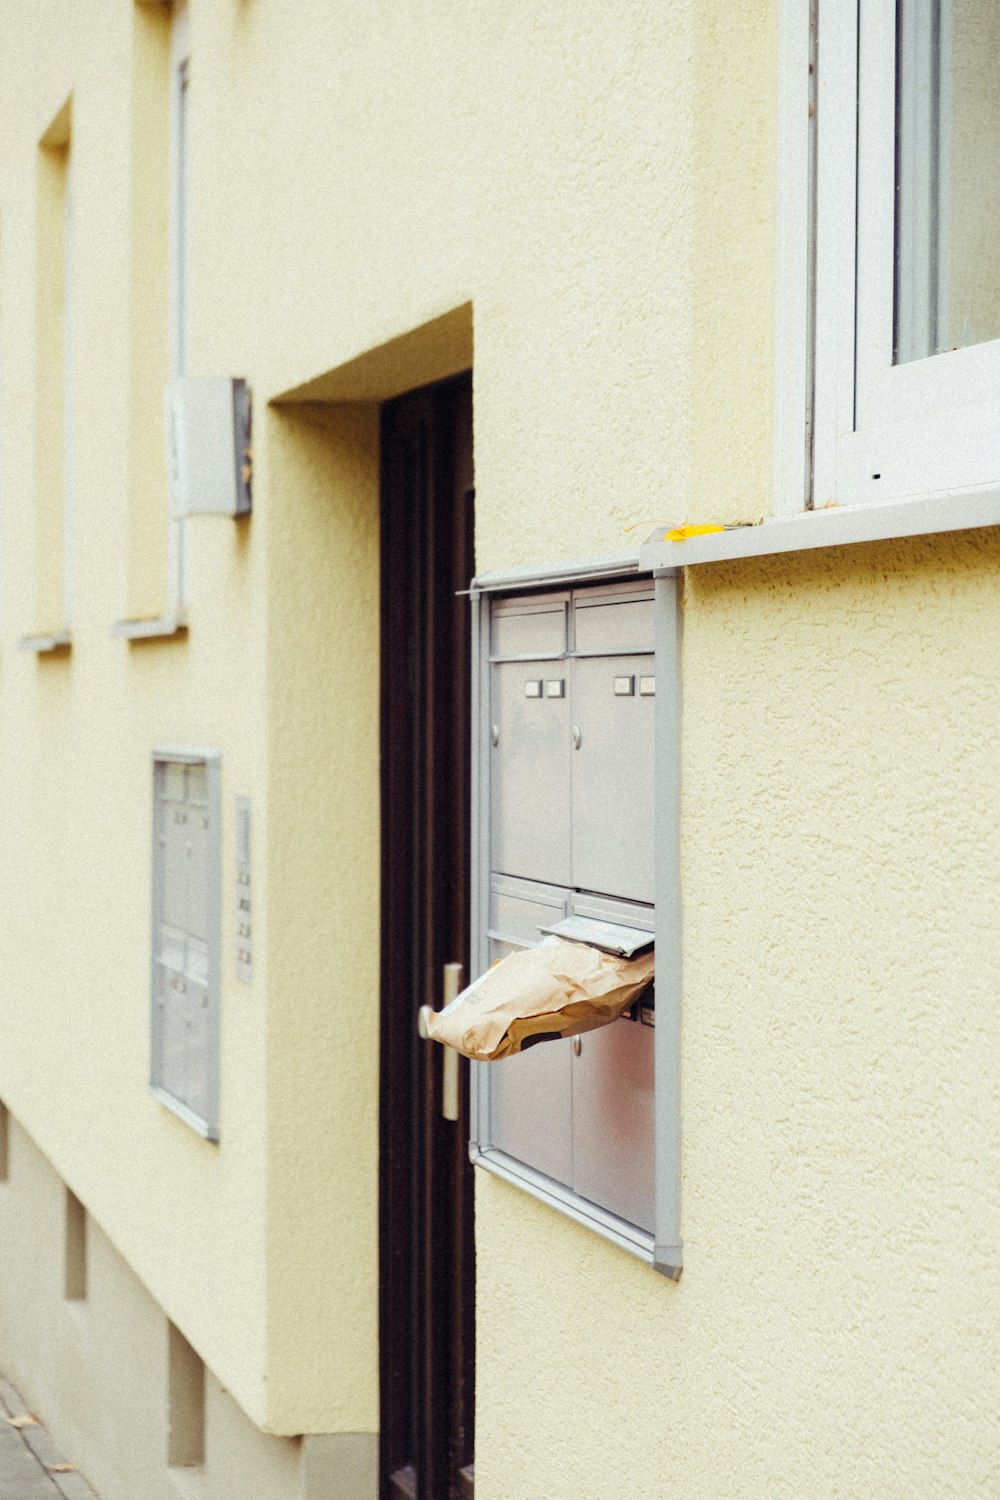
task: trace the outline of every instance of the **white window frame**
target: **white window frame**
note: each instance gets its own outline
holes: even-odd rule
[[[903,363],[893,364],[895,223],[896,45],[894,0],[820,0],[818,11],[818,92],[815,127],[815,287],[814,437],[812,447],[812,504],[865,505],[952,494],[958,497],[1000,486],[1000,339]],[[794,5],[796,26],[806,26],[806,8]],[[928,44],[918,33],[912,42],[915,56]]]
[[[190,20],[187,0],[176,0],[171,21],[168,174],[168,378],[170,382],[189,374],[191,229],[190,134]],[[168,596],[170,610],[181,610],[187,603],[187,522],[175,512],[169,503]]]

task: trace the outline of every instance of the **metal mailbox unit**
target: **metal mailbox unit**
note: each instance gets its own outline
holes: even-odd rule
[[[218,1141],[221,845],[220,840],[220,759],[217,751],[170,747],[154,749],[152,936],[151,1092],[203,1137]]]
[[[581,1037],[545,1043],[499,1063],[473,1065],[472,1159],[677,1278],[681,1267],[679,1224],[680,1115],[679,1110],[680,919],[678,843],[679,624],[676,577],[644,577],[632,558],[552,571],[487,576],[473,581],[473,829],[472,962],[477,975],[511,950],[540,942],[542,929],[568,917],[647,931],[656,939],[655,1006],[641,1001],[630,1016]]]

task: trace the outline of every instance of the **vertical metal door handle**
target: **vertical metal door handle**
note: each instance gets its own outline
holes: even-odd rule
[[[582,735],[579,726],[574,725],[572,731],[573,746],[577,750],[581,749],[582,739]]]
[[[459,1120],[459,1055],[453,1048],[446,1046],[444,1050],[442,1077],[442,1115],[445,1120],[455,1121]],[[443,1001],[445,1006],[455,999],[460,991],[463,971],[463,965],[456,963],[446,963],[443,969]]]

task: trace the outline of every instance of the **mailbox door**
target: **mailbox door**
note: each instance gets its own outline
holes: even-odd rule
[[[579,1038],[580,1052],[573,1060],[573,1187],[576,1192],[645,1230],[654,1230],[654,1113],[653,1028],[624,1018]]]
[[[578,889],[644,902],[654,900],[654,733],[655,671],[653,655],[578,658],[573,662],[572,847],[572,884]]]
[[[185,1098],[188,1072],[188,1052],[183,939],[175,934],[162,932],[156,966],[156,998],[155,1015],[158,1028],[159,1082],[162,1087],[179,1099]]]
[[[647,1231],[654,1230],[655,1158],[654,1028],[627,1017],[578,1038],[579,1052],[573,1059],[573,1187],[576,1192]],[[571,909],[578,914],[653,930],[653,910],[574,896]]]
[[[209,1006],[209,956],[207,943],[195,938],[189,938],[187,943],[186,1008],[187,1034],[187,1091],[183,1099],[200,1117],[207,1119],[211,1117],[212,1110],[209,1092],[213,1068],[211,1053],[211,1029]]]
[[[570,787],[567,769],[570,740],[570,716],[568,664],[563,658],[498,663],[494,665],[491,728],[492,833],[492,869],[497,872],[564,886],[570,882]]]
[[[187,792],[185,854],[187,869],[187,906],[186,931],[203,942],[207,941],[209,917],[211,906],[209,887],[209,837],[208,774],[204,764],[187,767]]]
[[[571,1044],[567,1041],[541,1043],[520,1054],[490,1065],[490,1140],[496,1148],[557,1180],[569,1183],[572,1172],[571,1091]],[[490,963],[521,947],[533,946],[540,941],[539,926],[554,923],[567,914],[567,896],[564,891],[523,881],[494,879],[491,892]]]
[[[492,612],[490,640],[490,659],[515,658],[554,658],[564,654],[566,643],[568,594],[529,597],[500,603]]]
[[[645,598],[616,594],[589,594],[580,591],[576,597],[574,616],[574,644],[576,652],[586,655],[614,652],[642,653],[653,650],[655,642],[655,605],[652,597]]]

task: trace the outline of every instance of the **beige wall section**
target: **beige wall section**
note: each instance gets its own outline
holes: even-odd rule
[[[437,0],[413,6],[191,0],[192,373],[246,375],[255,392],[255,515],[243,524],[202,517],[190,523],[190,639],[131,647],[107,637],[116,618],[161,609],[166,527],[159,529],[164,290],[164,17],[109,0],[7,0],[0,95],[5,371],[4,639],[31,630],[31,406],[19,378],[33,368],[33,177],[38,138],[72,93],[78,265],[77,615],[71,661],[5,660],[0,730],[12,855],[0,871],[0,900],[21,912],[20,937],[0,929],[5,1019],[23,1045],[0,1056],[0,1091],[173,1323],[256,1422],[271,1429],[366,1433],[376,1426],[377,399],[466,363],[474,305],[478,559],[481,568],[623,550],[629,523],[743,506],[749,486],[764,492],[771,401],[757,371],[766,344],[773,230],[772,9],[730,24],[693,0],[591,0],[549,8],[519,0],[498,9]],[[151,750],[163,742],[219,749],[223,782],[222,1144],[209,1147],[147,1096]],[[253,798],[256,980],[249,990],[232,979],[232,795]],[[407,337],[439,319],[440,347]],[[278,394],[298,393],[298,404],[268,411]],[[734,298],[729,268],[738,252],[741,294]],[[717,87],[719,110],[695,126]]]
[[[379,1002],[379,682],[378,413],[375,405],[308,405],[266,414],[268,494],[267,538],[270,611],[267,637],[268,689],[269,822],[266,905],[269,974],[267,1109],[268,1190],[267,1291],[268,1426],[277,1431],[374,1430],[377,1426],[377,1174]]]
[[[191,523],[191,640],[131,649],[106,637],[121,612],[155,612],[162,574],[159,384],[164,340],[162,17],[126,4],[9,1],[3,103],[5,341],[9,350],[5,470],[14,494],[32,477],[17,371],[31,368],[33,324],[10,290],[30,285],[33,159],[41,133],[72,91],[79,237],[93,249],[80,271],[78,639],[72,663],[4,665],[3,757],[9,784],[27,789],[8,806],[11,847],[32,852],[0,871],[0,895],[45,942],[46,960],[0,933],[5,1017],[24,1045],[0,1059],[2,1091],[166,1314],[258,1424],[282,1430],[370,1431],[376,1425],[377,431],[373,402],[412,380],[450,373],[467,346],[434,356],[396,339],[456,309],[475,304],[478,563],[483,568],[622,550],[626,525],[652,517],[687,519],[764,507],[770,420],[766,373],[773,230],[774,7],[740,18],[684,0],[591,0],[551,8],[517,0],[498,9],[438,0],[415,6],[191,2],[192,371],[248,375],[256,393],[256,511],[250,523]],[[208,1147],[147,1097],[150,747],[162,741],[219,747],[223,777],[222,1145]],[[252,795],[258,910],[252,990],[231,980],[232,793]],[[5,514],[6,639],[34,626],[23,585],[32,561],[15,510]],[[484,1214],[482,1338],[493,1348],[491,1257],[533,1211],[517,1198],[501,1223]],[[294,391],[343,404],[266,411],[269,396]],[[578,1258],[609,1254],[559,1224]],[[520,1341],[544,1363],[539,1322]],[[512,1344],[496,1368],[513,1372],[521,1355]],[[641,1274],[622,1263],[621,1286]]]
[[[995,1164],[1000,1152],[1000,1088],[996,1075],[1000,845],[997,818],[1000,616],[995,587],[1000,541],[994,533],[972,533],[690,571],[684,618],[684,1275],[675,1287],[494,1179],[478,1181],[480,1425],[476,1483],[491,1500],[586,1493],[588,1499],[846,1496],[995,1495],[996,1236]]]
[[[267,788],[263,665],[267,610],[263,549],[251,525],[201,517],[191,523],[191,636],[187,642],[128,646],[108,635],[128,596],[127,463],[129,264],[143,247],[130,239],[133,9],[90,0],[75,6],[17,4],[4,10],[0,144],[5,230],[2,262],[4,322],[3,689],[0,748],[8,793],[0,900],[20,917],[0,934],[4,1032],[19,1039],[0,1056],[0,1092],[157,1302],[247,1411],[264,1423],[268,1403],[267,1354],[266,930],[255,933],[256,982],[250,990],[233,979],[235,901],[232,800],[237,791],[253,798],[255,867],[267,869]],[[148,1095],[152,747],[162,743],[216,747],[221,751],[223,783],[222,1149],[205,1144]],[[33,298],[17,294],[34,283],[34,180],[38,139],[72,91],[77,265],[77,611],[72,658],[41,663],[11,649],[17,636],[33,628],[31,523],[33,413],[23,391],[33,369]],[[159,385],[146,419],[163,424]]]
[[[41,138],[36,156],[35,365],[35,594],[33,622],[37,630],[51,633],[59,631],[68,623],[64,610],[64,563],[65,539],[64,488],[67,481],[65,459],[67,319],[67,215],[70,211],[69,166],[71,147],[71,99],[66,99]]]
[[[317,1438],[272,1437],[259,1431],[210,1371],[204,1371],[202,1462],[192,1469],[172,1467],[169,1394],[171,1329],[166,1317],[93,1220],[88,1219],[88,1273],[85,1299],[64,1300],[63,1229],[66,1189],[52,1167],[15,1120],[10,1123],[10,1174],[0,1185],[0,1340],[5,1370],[105,1500],[243,1500],[258,1496],[273,1500],[327,1500],[332,1494],[363,1500],[375,1494],[375,1442],[369,1434],[353,1433]]]
[[[168,116],[171,8],[166,5],[134,4],[131,11],[129,204],[128,233],[127,546],[124,595],[118,613],[128,617],[154,617],[163,613],[168,603],[168,506],[162,393],[168,370],[167,290],[168,280]]]
[[[282,1483],[291,1448],[248,1426],[326,1432],[369,1455],[376,1415],[377,825],[377,401],[407,377],[398,338],[454,310],[474,305],[478,566],[483,569],[622,550],[630,522],[753,517],[769,507],[776,6],[738,13],[688,0],[583,0],[573,6],[426,4],[192,2],[193,372],[245,374],[255,389],[255,516],[192,522],[190,640],[130,649],[106,635],[123,604],[156,592],[127,520],[160,437],[136,447],[160,399],[128,392],[137,307],[157,290],[140,272],[138,156],[162,172],[158,144],[132,117],[137,19],[128,5],[7,2],[0,111],[5,369],[4,641],[32,628],[31,452],[33,335],[34,164],[38,138],[71,91],[79,232],[97,249],[80,271],[78,623],[72,660],[44,666],[4,649],[0,745],[7,795],[0,900],[19,922],[0,924],[4,1025],[20,1045],[0,1051],[0,1093],[103,1230],[87,1268],[96,1304],[108,1244],[144,1286],[121,1339],[93,1356],[109,1400],[59,1420],[65,1444],[117,1482],[84,1435],[120,1453],[115,1397],[169,1317],[209,1367],[206,1466],[214,1421]],[[479,1180],[479,1493],[488,1500],[649,1495],[990,1493],[989,1395],[996,1086],[983,1061],[996,1044],[992,955],[1000,858],[995,831],[995,541],[959,537],[698,574],[685,603],[685,1231],[689,1264],[677,1287],[499,1182]],[[209,1147],[147,1096],[150,749],[161,742],[217,746],[223,767],[222,1142]],[[254,799],[255,984],[232,980],[232,794]],[[82,1374],[61,1307],[45,1313],[38,1379],[59,1390],[55,1333]],[[29,1396],[28,1326],[8,1311],[7,1334]],[[272,396],[306,390],[313,401],[268,409]],[[163,1433],[147,1415],[150,1453]]]

